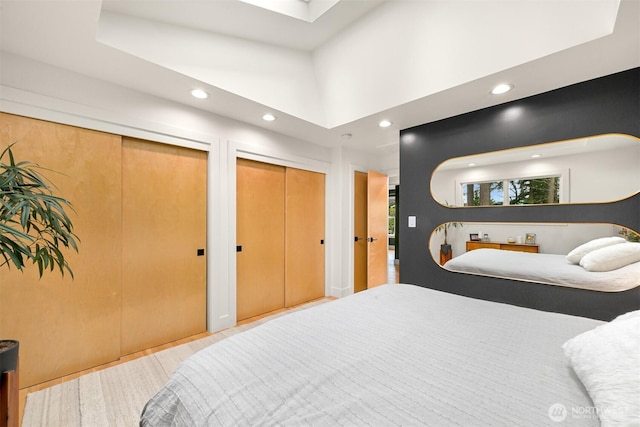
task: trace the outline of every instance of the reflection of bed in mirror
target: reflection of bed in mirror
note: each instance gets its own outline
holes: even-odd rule
[[[611,269],[607,272],[589,272],[579,265],[579,259],[573,260],[574,265],[566,260],[567,255],[581,248],[589,249],[608,241],[615,243],[638,240],[640,236],[630,229],[613,224],[597,223],[584,224],[580,223],[565,224],[557,223],[490,223],[466,222],[449,231],[448,241],[452,245],[453,259],[444,266],[446,270],[493,277],[498,277],[537,283],[608,292],[618,292],[634,288],[640,285],[640,266]],[[437,263],[439,247],[442,242],[442,233],[434,232],[430,239],[430,250],[433,261]],[[488,233],[491,238],[489,242],[469,242],[468,237],[472,233]],[[526,233],[536,233],[536,245],[524,244]],[[532,256],[512,254],[516,250],[536,253]],[[618,263],[623,258],[614,254],[607,257]],[[640,261],[640,244],[636,243],[639,248],[635,262]],[[493,251],[474,253],[491,248]],[[516,243],[506,243],[515,239]],[[523,244],[517,244],[518,239]]]
[[[606,292],[619,292],[640,286],[640,262],[634,262],[619,268],[609,271],[588,271],[583,266],[569,262],[566,255],[521,252],[492,249],[479,249],[467,252],[448,261],[443,267],[450,271],[513,279]]]

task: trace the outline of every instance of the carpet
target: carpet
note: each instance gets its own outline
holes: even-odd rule
[[[180,362],[205,347],[293,311],[305,309],[328,301],[326,299],[309,303],[296,308],[272,315],[251,323],[221,331],[210,336],[190,342],[118,365],[85,375],[75,379],[27,395],[22,427],[102,427],[121,427],[137,426],[142,409],[148,400],[163,386]]]

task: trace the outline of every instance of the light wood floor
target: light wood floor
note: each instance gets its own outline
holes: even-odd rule
[[[19,424],[21,426],[25,407],[27,394],[45,389],[77,378],[84,375],[112,367],[161,351],[212,335],[212,333],[206,332],[202,333],[138,352],[122,357],[115,361],[48,381],[43,383],[20,389],[19,396]],[[281,309],[246,319],[237,323],[238,326],[257,321],[265,317],[284,312],[299,307],[295,306]],[[325,297],[318,300],[332,300],[337,299],[334,297]],[[310,301],[299,305],[308,304]]]
[[[19,421],[21,425],[26,401],[26,397],[28,393],[39,391],[58,384],[75,379],[81,376],[104,369],[131,361],[148,355],[211,335],[208,331],[203,333],[172,342],[145,350],[124,356],[117,360],[109,363],[75,373],[68,375],[49,381],[21,389],[19,395]],[[399,283],[399,265],[395,262],[394,250],[388,250],[387,279],[389,283]],[[238,322],[238,326],[256,321],[268,316],[289,310],[296,307],[290,307],[257,316]],[[326,297],[321,299],[333,300],[335,297]]]
[[[395,249],[388,249],[387,266],[387,283],[399,283],[399,264],[395,262]]]

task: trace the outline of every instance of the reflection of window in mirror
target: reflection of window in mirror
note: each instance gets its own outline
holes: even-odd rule
[[[640,139],[628,135],[608,134],[565,141],[548,143],[460,157],[446,160],[438,166],[431,177],[430,191],[434,199],[443,206],[466,206],[509,205],[565,203],[586,203],[609,202],[623,199],[640,191],[640,169],[638,165],[640,158]],[[552,183],[537,180],[552,177],[558,181]],[[530,179],[536,179],[528,183],[517,183]]]
[[[395,190],[389,190],[389,196],[388,219],[388,235],[390,238],[395,237],[395,215],[396,207]]]
[[[553,176],[549,177],[509,180],[509,205],[540,204],[559,203],[560,199],[560,176]]]
[[[462,197],[459,206],[519,205],[544,204],[556,203],[560,203],[561,185],[561,176],[559,175],[544,177],[520,177],[511,179],[499,180],[484,182],[461,183],[461,193]],[[505,189],[508,189],[508,197],[505,197]]]

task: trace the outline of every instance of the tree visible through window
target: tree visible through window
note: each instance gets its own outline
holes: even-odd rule
[[[463,184],[463,206],[476,206],[499,205],[503,204],[503,181],[495,181],[493,182],[471,183]]]
[[[560,197],[560,176],[551,176],[547,177],[522,178],[471,183],[462,183],[462,198],[463,206],[517,205],[540,204],[559,203]],[[508,197],[505,193],[505,188],[508,189]]]
[[[513,180],[509,181],[509,205],[539,204],[559,203],[559,177],[551,177],[527,179]]]
[[[390,194],[389,199],[388,222],[388,235],[391,236],[395,236],[395,213],[396,209],[395,192],[394,195]]]

